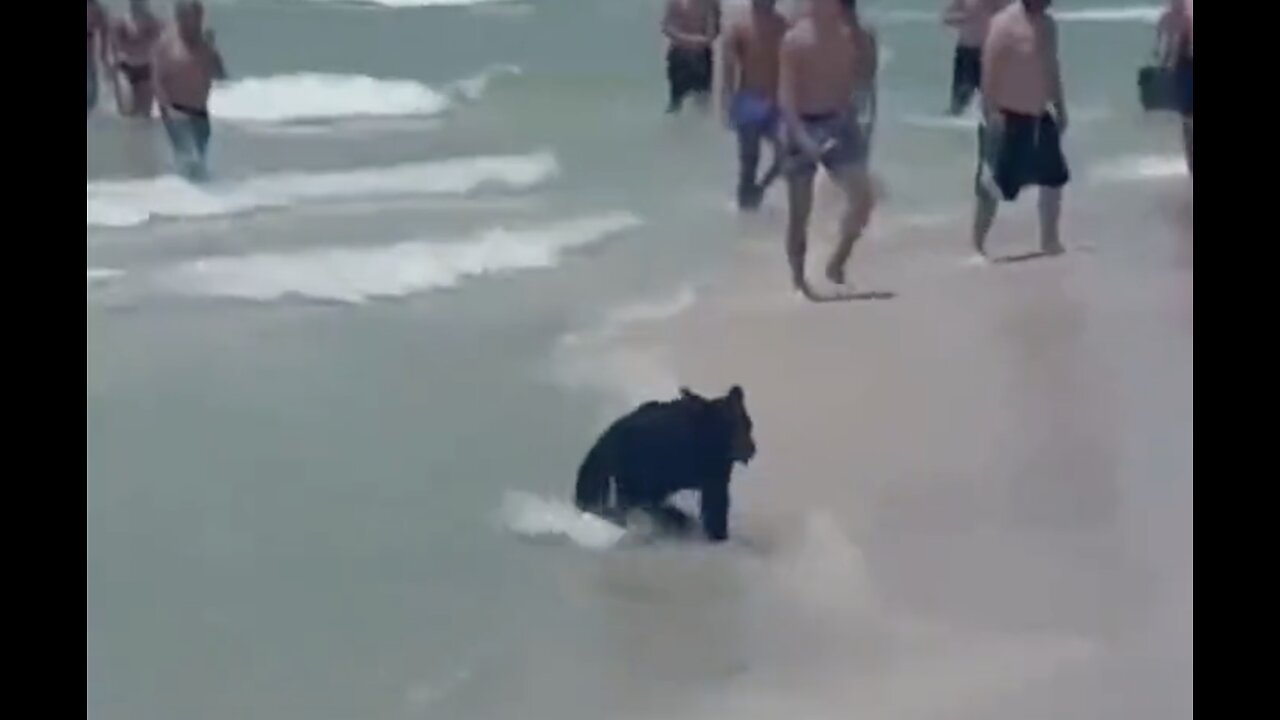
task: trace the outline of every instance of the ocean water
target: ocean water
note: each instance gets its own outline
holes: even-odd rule
[[[709,685],[739,684],[845,641],[875,648],[885,630],[859,550],[820,513],[789,533],[773,562],[748,549],[663,548],[625,552],[610,529],[579,517],[564,504],[578,462],[603,422],[632,402],[676,391],[668,358],[609,346],[617,327],[677,315],[694,303],[704,282],[736,248],[732,140],[708,117],[665,117],[657,0],[207,0],[233,78],[214,92],[213,182],[197,189],[173,177],[158,129],[123,122],[105,104],[87,128],[88,716],[97,720],[375,720],[407,718],[513,718],[692,717],[695,697]],[[876,220],[888,227],[964,212],[969,203],[975,120],[943,117],[952,43],[928,0],[864,2],[886,50],[876,164],[892,193]],[[1137,112],[1133,71],[1148,52],[1156,10],[1148,3],[1057,2],[1073,123],[1068,142],[1079,197],[1113,197],[1181,172],[1175,123]],[[786,710],[749,694],[707,716],[777,717]],[[1043,640],[1036,657],[1071,658],[1090,652],[1078,642]],[[928,709],[891,707],[874,717],[926,717]],[[993,654],[1020,652],[992,639]]]

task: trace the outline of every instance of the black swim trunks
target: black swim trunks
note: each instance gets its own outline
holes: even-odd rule
[[[963,110],[981,84],[981,48],[976,47],[956,46],[953,62],[953,73],[951,94],[952,102],[952,111],[957,113]]]
[[[713,66],[713,54],[710,47],[696,48],[686,48],[673,46],[667,51],[666,66],[670,92],[668,111],[674,111],[679,109],[688,94],[709,94],[712,88]]]
[[[1193,114],[1193,83],[1194,77],[1192,56],[1183,53],[1178,59],[1174,70],[1178,111],[1185,118],[1191,118]]]
[[[120,62],[117,67],[131,85],[137,85],[143,83],[150,82],[152,77],[151,66],[147,64],[136,65],[124,62]]]
[[[1048,112],[1038,116],[1002,111],[1003,127],[999,133],[984,125],[979,128],[979,168],[975,183],[976,191],[981,194],[986,192],[982,177],[983,165],[987,167],[1003,198],[1008,201],[1014,201],[1022,188],[1029,185],[1052,188],[1062,188],[1070,180],[1070,173],[1061,148],[1060,133],[1055,119]]]

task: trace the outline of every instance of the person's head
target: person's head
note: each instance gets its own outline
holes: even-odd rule
[[[197,41],[202,37],[203,31],[204,9],[200,0],[178,0],[174,7],[174,16],[178,32],[184,41],[192,42]]]
[[[776,6],[776,0],[751,0],[751,4],[753,9],[760,12],[770,12],[774,10]]]
[[[1031,14],[1037,14],[1044,13],[1052,3],[1052,0],[1022,0],[1022,3],[1027,12]]]

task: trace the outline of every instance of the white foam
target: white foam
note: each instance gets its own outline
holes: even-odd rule
[[[87,226],[124,227],[142,224],[154,218],[200,218],[230,215],[268,208],[282,208],[306,203],[420,195],[459,195],[494,186],[510,189],[527,188],[546,181],[558,173],[558,164],[553,154],[545,152],[522,155],[469,157],[430,162],[317,173],[286,172],[233,181],[193,184],[175,176],[139,180],[90,182],[87,186]]]
[[[236,123],[265,125],[434,116],[447,111],[456,99],[478,101],[493,81],[502,77],[521,74],[520,68],[507,64],[489,66],[474,75],[451,83],[441,91],[412,79],[378,78],[358,74],[305,73],[247,78],[217,85],[211,101],[217,120]]]
[[[323,4],[348,5],[370,5],[391,8],[418,8],[441,7],[463,7],[490,4],[502,4],[510,0],[312,0],[312,2]]]
[[[1132,155],[1123,157],[1099,165],[1092,170],[1092,175],[1098,180],[1124,182],[1134,182],[1169,179],[1175,177],[1185,177],[1188,173],[1184,157],[1177,155]]]
[[[518,66],[507,64],[500,64],[488,67],[475,75],[455,82],[451,86],[451,92],[466,100],[475,101],[481,98],[493,81],[503,77],[518,76],[522,74],[522,70]]]
[[[383,79],[359,75],[300,73],[238,80],[217,86],[210,102],[217,120],[247,123],[277,123],[358,118],[429,116],[443,112],[451,105],[447,96],[417,81],[400,79]]]
[[[111,268],[87,268],[87,285],[92,285],[105,283],[110,281],[123,275],[123,271]]]
[[[513,231],[499,227],[462,242],[435,242],[420,240],[370,248],[329,248],[292,253],[272,253],[206,258],[180,264],[160,273],[159,286],[179,294],[266,302],[294,298],[357,304],[373,299],[402,297],[434,289],[452,287],[469,277],[520,270],[553,267],[565,251],[598,242],[641,223],[633,214],[619,212],[566,221],[532,229]]]
[[[627,534],[624,529],[597,516],[582,512],[566,501],[547,499],[523,492],[508,492],[504,498],[499,513],[499,521],[506,530],[527,539],[538,541],[568,542],[591,550],[604,550],[615,546]]]
[[[1059,22],[1132,22],[1155,23],[1163,11],[1162,7],[1149,5],[1135,5],[1133,6],[1089,8],[1055,9],[1051,13]],[[890,24],[927,22],[941,24],[941,12],[935,12],[915,10],[890,10],[882,12],[870,12],[871,16],[874,20]]]

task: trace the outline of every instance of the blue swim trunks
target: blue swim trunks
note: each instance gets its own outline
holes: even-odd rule
[[[163,109],[162,114],[163,124],[170,141],[179,170],[186,178],[194,180],[204,180],[207,176],[206,154],[211,132],[210,118],[206,111],[174,105]]]
[[[761,134],[773,134],[780,119],[780,111],[774,100],[750,91],[739,91],[732,99],[729,113],[732,124],[737,131]]]

